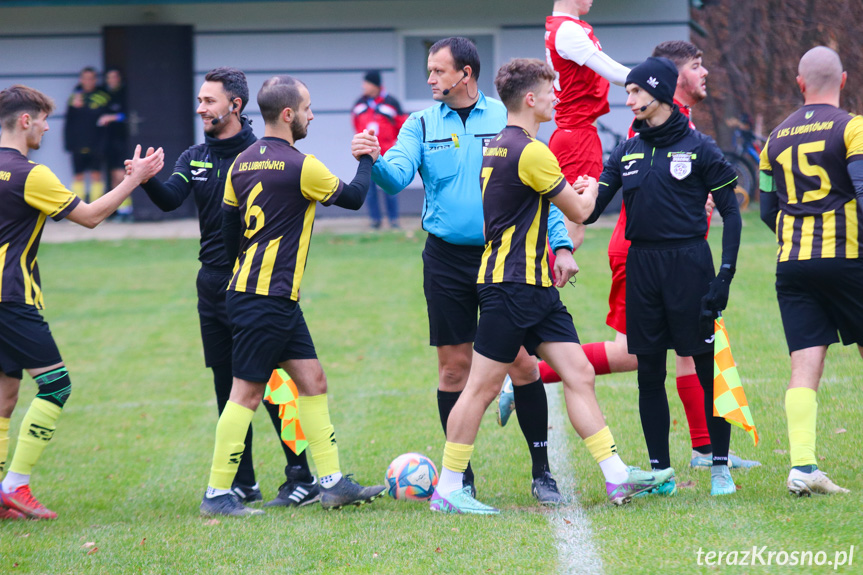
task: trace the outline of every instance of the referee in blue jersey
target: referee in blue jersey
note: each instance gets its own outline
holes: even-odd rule
[[[506,124],[506,109],[500,101],[487,97],[478,87],[480,61],[476,46],[467,38],[451,37],[439,41],[431,47],[428,58],[429,86],[436,104],[411,115],[400,130],[397,143],[374,164],[372,178],[387,193],[396,194],[408,186],[419,172],[425,189],[422,224],[428,235],[423,255],[424,271],[424,290],[427,302],[431,345],[437,348],[439,373],[437,399],[441,424],[446,431],[449,414],[465,386],[471,368],[472,346],[476,335],[478,302],[476,279],[484,247],[482,198],[479,184],[483,150]],[[518,418],[532,457],[532,493],[542,504],[555,505],[562,501],[550,472],[547,455],[548,417],[546,394],[534,359],[522,350],[512,368],[516,404],[523,417]],[[567,234],[560,211],[553,207],[549,216],[549,241],[557,256],[554,272],[561,287],[577,270],[572,254],[572,244]],[[469,466],[464,476],[465,483],[475,493],[473,471]],[[367,145],[366,134],[356,134],[353,145]]]

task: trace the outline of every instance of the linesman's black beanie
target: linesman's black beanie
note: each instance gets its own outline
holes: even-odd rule
[[[632,69],[626,79],[625,84],[634,83],[649,93],[660,102],[672,104],[678,78],[678,72],[674,63],[669,59],[662,57],[649,57],[642,63]]]

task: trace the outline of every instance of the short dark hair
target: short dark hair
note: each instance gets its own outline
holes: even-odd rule
[[[98,75],[98,72],[95,67],[91,66],[85,66],[79,73],[79,75],[88,72]]]
[[[18,118],[24,113],[35,114],[43,113],[50,114],[54,111],[54,103],[52,99],[38,90],[17,84],[0,91],[0,127],[5,130],[12,130]]]
[[[249,100],[249,90],[245,74],[239,69],[231,67],[219,67],[209,71],[205,77],[205,81],[221,83],[230,100],[232,101],[237,98],[241,99],[240,113],[244,110]]]
[[[264,83],[257,96],[257,102],[265,123],[269,125],[276,124],[282,111],[287,108],[297,111],[302,99],[299,87],[306,84],[289,75],[278,75],[269,79]]]
[[[653,49],[652,57],[662,57],[670,59],[675,65],[679,69],[692,59],[703,57],[703,52],[694,45],[689,42],[680,40],[666,41],[659,44]]]
[[[542,81],[552,82],[556,75],[548,64],[538,59],[522,58],[516,58],[500,67],[497,73],[494,83],[500,97],[508,110],[513,112],[521,110],[522,100],[525,95],[538,87]]]
[[[472,76],[474,80],[478,80],[480,75],[480,61],[478,52],[476,46],[470,39],[463,37],[450,37],[440,40],[432,45],[429,51],[429,55],[434,54],[444,48],[449,48],[453,58],[456,70],[461,70],[468,66],[472,68]]]

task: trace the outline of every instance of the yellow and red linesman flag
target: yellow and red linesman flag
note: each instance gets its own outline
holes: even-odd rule
[[[724,418],[730,423],[743,429],[749,433],[756,446],[759,440],[758,435],[736,365],[732,356],[728,336],[723,317],[715,319],[714,362],[714,392],[713,415]]]
[[[298,391],[296,385],[284,370],[278,369],[273,371],[265,393],[264,399],[270,403],[279,406],[279,417],[281,421],[281,439],[294,453],[298,455],[309,446],[301,426],[298,414]]]

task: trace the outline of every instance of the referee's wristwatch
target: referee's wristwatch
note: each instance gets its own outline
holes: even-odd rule
[[[736,271],[736,267],[731,265],[732,264],[722,264],[720,268],[720,271],[724,270],[728,270],[732,276],[733,277],[734,276]]]

